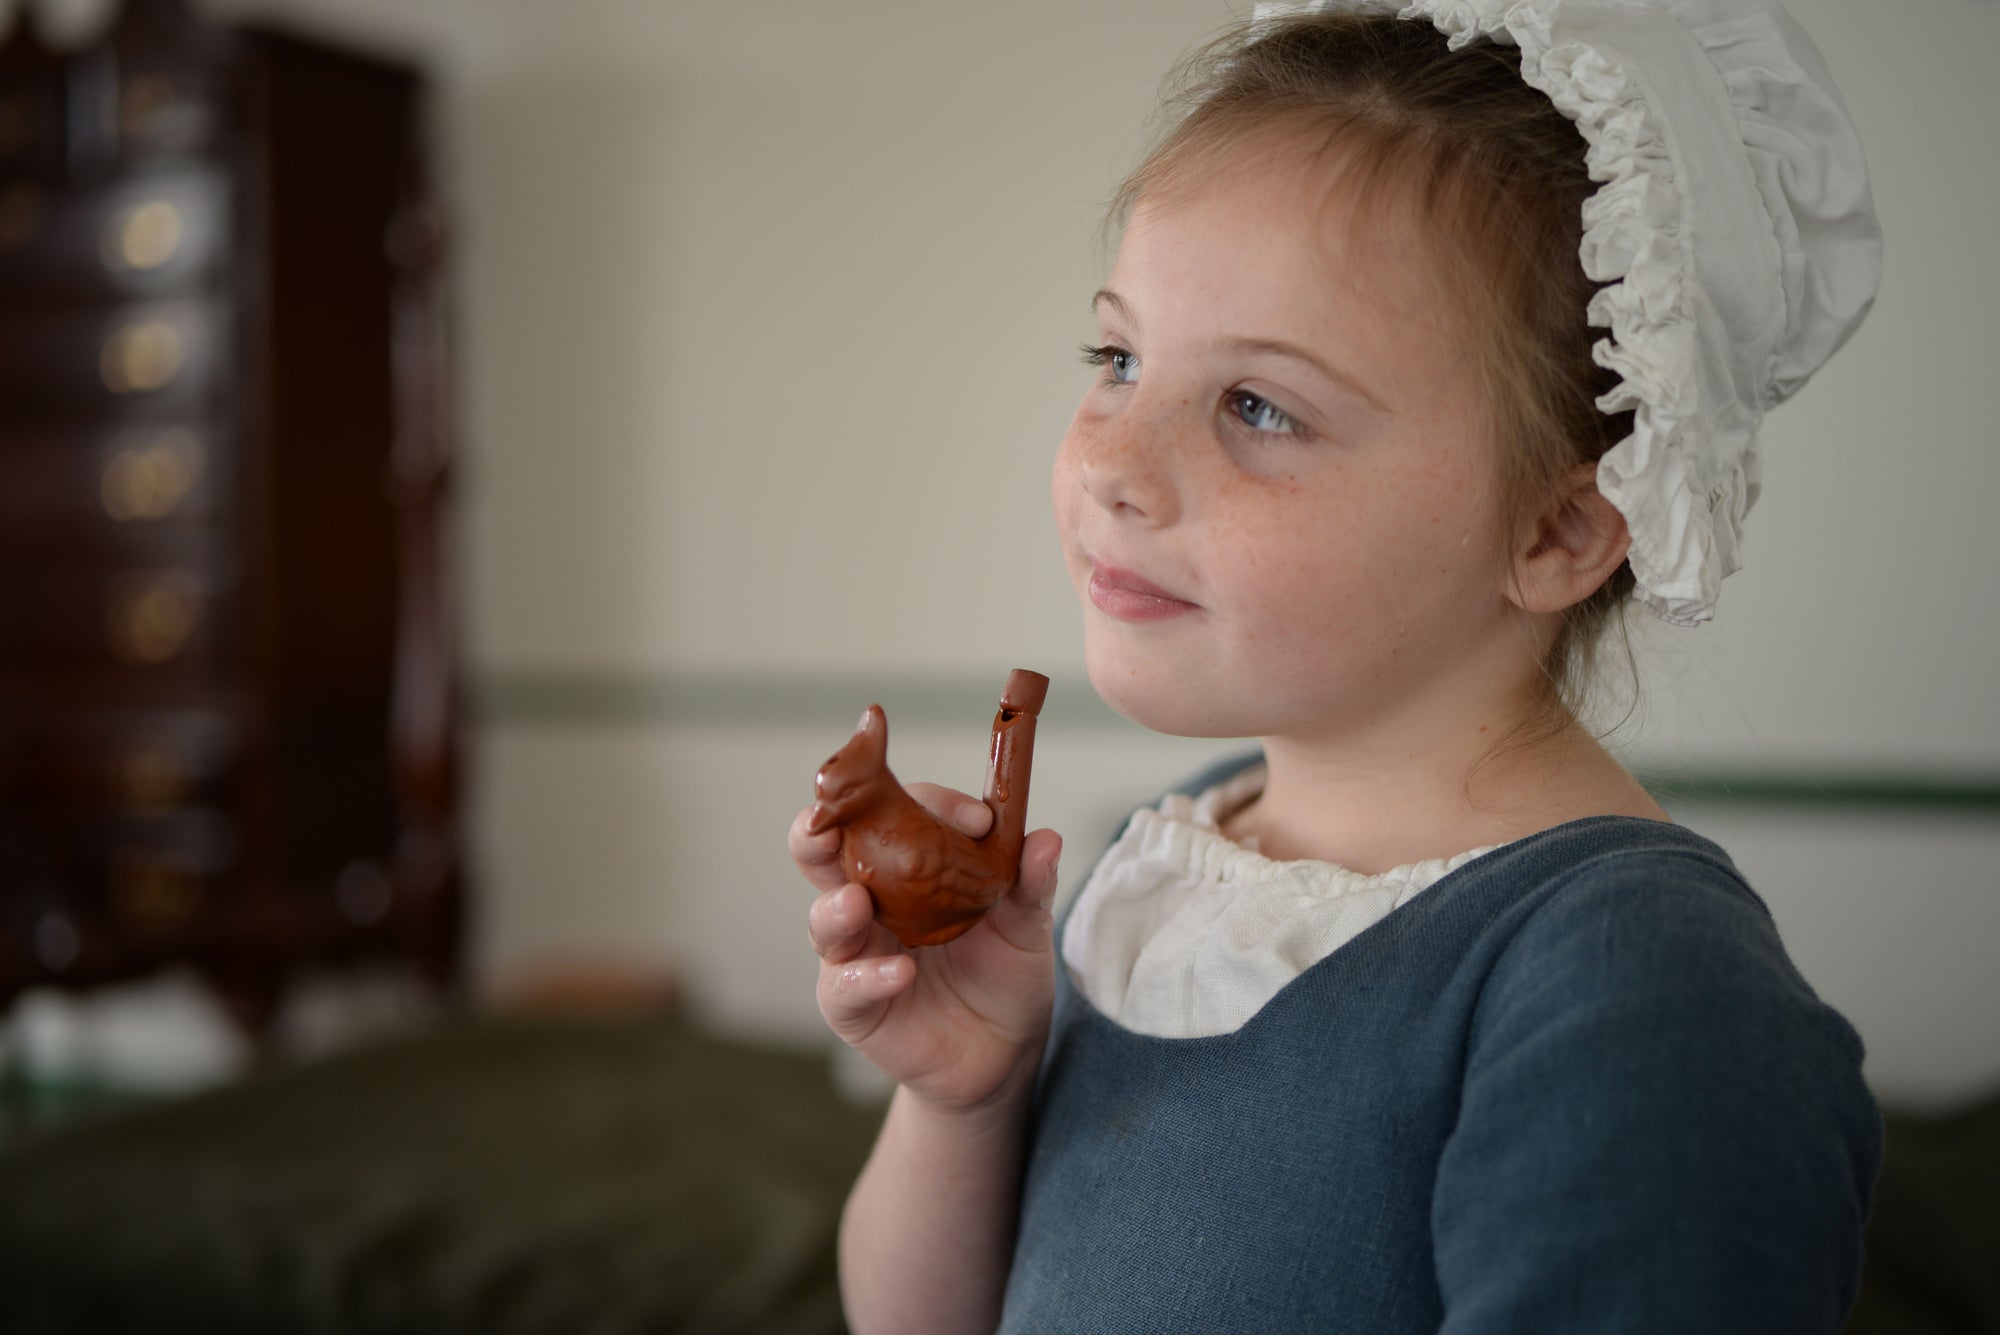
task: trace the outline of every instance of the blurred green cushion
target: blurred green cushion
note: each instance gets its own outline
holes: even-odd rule
[[[0,1329],[42,1332],[133,1330],[392,1332],[839,1332],[833,1242],[840,1206],[880,1121],[880,1109],[852,1105],[832,1089],[825,1056],[722,1041],[676,1023],[477,1020],[259,1077],[224,1089],[57,1132],[0,1152]]]

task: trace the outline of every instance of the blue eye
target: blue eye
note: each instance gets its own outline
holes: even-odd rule
[[[1138,359],[1135,354],[1114,345],[1084,345],[1082,349],[1083,359],[1087,364],[1098,366],[1109,366],[1109,371],[1105,379],[1109,383],[1130,384],[1137,380]]]
[[[1247,425],[1256,430],[1276,434],[1298,434],[1301,426],[1289,414],[1263,398],[1247,391],[1237,390],[1226,396],[1231,411]]]

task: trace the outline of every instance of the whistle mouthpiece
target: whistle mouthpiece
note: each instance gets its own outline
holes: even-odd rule
[[[1045,700],[1050,680],[1044,675],[1027,669],[1016,669],[1011,671],[1000,698],[1000,708],[1011,713],[1037,716]]]

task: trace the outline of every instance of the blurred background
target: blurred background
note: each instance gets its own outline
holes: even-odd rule
[[[1235,16],[1217,1],[940,7],[915,3],[700,5],[641,0],[206,0],[199,14],[261,23],[417,71],[416,133],[444,222],[451,486],[442,512],[464,713],[458,814],[467,897],[463,965],[475,991],[554,963],[674,974],[689,1002],[724,1026],[810,1038],[818,1029],[798,884],[781,839],[817,768],[870,699],[890,707],[898,771],[976,788],[992,701],[1009,666],[1034,665],[1056,678],[1033,814],[1068,838],[1073,881],[1124,807],[1228,746],[1151,737],[1109,714],[1090,693],[1046,501],[1047,464],[1088,374],[1073,356],[1109,258],[1098,236],[1101,199],[1140,149],[1160,77],[1179,53]],[[1638,712],[1613,735],[1634,766],[1700,797],[1684,814],[1731,846],[1774,906],[1809,977],[1862,1025],[1878,1082],[1909,1097],[1950,1098],[2000,1074],[2000,974],[1986,962],[2000,934],[2000,627],[1989,593],[2000,564],[2000,460],[1980,390],[2000,351],[2000,274],[1987,241],[2000,205],[2000,92],[1980,73],[2000,52],[2000,8],[1970,0],[1797,0],[1863,129],[1888,242],[1879,306],[1850,346],[1766,427],[1764,494],[1716,624],[1690,633],[1638,627],[1645,681]],[[111,0],[53,0],[37,8],[49,44],[82,44],[105,32]]]
[[[647,0],[193,0],[194,17],[269,35],[227,154],[174,116],[174,85],[134,85],[101,61],[62,93],[72,181],[116,181],[128,158],[191,191],[171,228],[137,196],[52,194],[46,162],[0,179],[0,243],[40,258],[15,263],[0,379],[26,408],[0,423],[0,449],[57,468],[46,387],[79,379],[96,435],[61,487],[9,471],[3,630],[10,883],[1,885],[10,1079],[156,1089],[204,1085],[250,1068],[255,1042],[300,1054],[436,1013],[437,979],[482,1005],[548,995],[666,1006],[740,1040],[824,1049],[785,827],[864,703],[888,707],[897,772],[977,789],[996,691],[1014,665],[1050,674],[1031,820],[1063,831],[1071,889],[1124,809],[1231,746],[1145,735],[1092,696],[1046,502],[1048,463],[1089,371],[1075,358],[1107,260],[1099,205],[1140,149],[1162,72],[1248,6],[1228,0],[696,4]],[[1902,1109],[1959,1108],[2000,1078],[2000,637],[1991,591],[2000,568],[2000,455],[1984,394],[2000,360],[1998,6],[1986,0],[1789,0],[1828,56],[1867,145],[1888,248],[1878,308],[1845,352],[1765,429],[1764,492],[1715,624],[1690,633],[1635,623],[1644,686],[1612,740],[1681,818],[1725,844],[1770,903],[1802,972],[1862,1030],[1877,1091]],[[42,0],[31,40],[14,0],[0,94],[33,86],[42,54],[115,47],[111,0]],[[101,261],[117,294],[153,312],[123,344],[73,313],[58,269]],[[171,2],[135,0],[124,62],[208,60]],[[124,787],[48,781],[55,733],[77,719]],[[222,325],[186,303],[193,291],[229,294]],[[248,880],[291,866],[278,908]],[[228,438],[187,464],[204,421]],[[96,87],[108,146],[87,143]],[[36,120],[0,123],[32,150]],[[386,244],[359,258],[343,227]]]

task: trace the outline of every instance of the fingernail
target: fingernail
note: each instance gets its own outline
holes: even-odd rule
[[[1059,873],[1059,859],[1051,863],[1048,875],[1048,887],[1041,899],[1040,908],[1046,911],[1051,908],[1057,892]]]
[[[900,961],[896,958],[890,958],[879,962],[876,966],[876,973],[879,980],[886,981],[893,981],[899,969]]]

